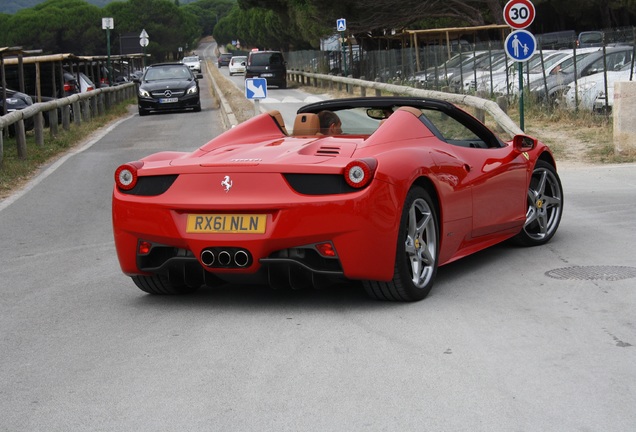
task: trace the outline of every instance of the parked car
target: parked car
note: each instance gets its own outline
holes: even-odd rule
[[[139,81],[138,94],[138,112],[141,117],[152,111],[192,109],[197,112],[201,110],[199,86],[198,80],[203,78],[202,74],[195,75],[189,67],[182,63],[162,63],[149,66]]]
[[[475,61],[488,56],[488,51],[478,51],[476,52],[470,52],[460,53],[453,56],[448,60],[437,66],[430,67],[423,71],[415,72],[414,81],[420,85],[432,85],[436,86],[445,85],[454,77],[460,75],[460,70],[464,76],[463,71],[474,67]]]
[[[564,69],[570,66],[574,61],[574,50],[561,50],[555,51],[545,50],[542,62],[540,53],[536,53],[525,65],[524,70],[524,88],[536,86],[543,84],[544,75],[547,81],[549,77],[559,74]],[[512,63],[507,72],[507,78],[505,73],[500,75],[493,80],[494,84],[494,92],[500,94],[518,94],[519,88],[518,67],[517,63]],[[588,55],[598,51],[598,48],[583,48],[576,51],[577,60],[580,61]]]
[[[19,110],[27,108],[33,104],[33,99],[28,95],[18,91],[6,88],[0,87],[0,116],[4,115],[6,110],[6,114]],[[25,130],[32,130],[34,126],[33,116],[29,118],[24,120]],[[15,135],[15,126],[11,125],[9,128],[9,135]],[[3,97],[6,91],[6,101]]]
[[[247,56],[233,56],[230,60],[228,65],[229,71],[230,76],[236,73],[239,74],[244,74],[246,68]]]
[[[284,125],[280,111],[265,112],[223,133],[192,152],[174,151],[158,153],[120,165],[115,171],[112,204],[114,239],[121,270],[143,291],[153,294],[176,294],[192,292],[204,285],[267,283],[274,287],[320,287],[344,281],[361,281],[369,296],[379,300],[414,301],[425,298],[433,285],[438,267],[509,239],[526,246],[545,245],[557,232],[563,210],[563,191],[550,148],[533,138],[521,134],[506,142],[472,116],[449,102],[425,98],[391,97],[366,97],[323,101],[300,107],[293,125]],[[327,110],[340,117],[342,128],[336,136],[322,134],[318,114]]]
[[[268,86],[273,85],[283,89],[287,87],[286,61],[284,59],[283,54],[279,51],[253,51],[248,54],[245,73],[246,78],[252,78],[257,77],[266,78]]]
[[[605,108],[605,88],[607,84],[608,94],[611,87],[612,100],[607,102],[609,106],[613,106],[613,91],[614,83],[620,81],[629,81],[631,77],[635,76],[635,71],[631,71],[631,63],[627,63],[620,71],[614,71],[600,72],[580,79],[575,83],[573,82],[569,84],[563,98],[565,105],[570,109],[576,108],[587,111],[593,111],[597,102],[602,94],[600,107]]]
[[[218,56],[217,63],[218,67],[220,68],[224,66],[228,66],[229,63],[233,55],[232,53],[222,53]]]
[[[602,31],[588,31],[579,33],[577,40],[577,46],[581,48],[588,47],[599,47],[603,46],[604,40],[604,35]]]
[[[182,59],[182,63],[186,65],[192,70],[199,73],[202,71],[201,66],[201,62],[198,56],[187,56]]]

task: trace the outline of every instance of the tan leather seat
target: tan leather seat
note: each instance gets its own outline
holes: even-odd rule
[[[309,113],[303,113],[297,115],[294,123],[293,132],[293,136],[302,136],[315,135],[320,132],[320,124],[319,119],[317,114]]]
[[[267,113],[276,121],[276,122],[283,133],[287,135],[288,133],[285,126],[284,120],[281,114],[278,110],[272,110]]]

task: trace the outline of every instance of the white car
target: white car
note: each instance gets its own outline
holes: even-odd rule
[[[564,97],[565,105],[570,109],[576,109],[578,101],[578,108],[582,110],[590,111],[594,110],[598,100],[600,107],[604,109],[605,103],[605,73],[601,72],[579,79],[576,84],[573,82],[569,85]],[[618,71],[607,71],[607,81],[608,97],[611,91],[612,98],[612,102],[607,105],[613,105],[613,91],[614,83],[620,81],[628,81],[632,75],[630,68],[631,64],[627,64]]]
[[[229,75],[238,74],[245,74],[245,67],[247,60],[247,56],[233,56],[230,60],[228,65],[229,71]]]
[[[608,72],[607,101],[604,86],[600,88],[592,108],[596,112],[604,112],[612,110],[614,99],[614,86],[616,82],[628,81],[632,80],[632,81],[636,80],[636,66],[633,72],[629,70],[629,65],[626,65],[626,67],[620,71],[614,72]]]
[[[201,72],[201,64],[200,60],[198,56],[187,56],[182,59],[181,63],[185,64],[186,65],[192,70],[197,72]]]

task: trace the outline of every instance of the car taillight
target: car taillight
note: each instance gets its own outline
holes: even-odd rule
[[[377,164],[377,160],[370,158],[351,161],[345,168],[344,174],[346,182],[352,187],[357,188],[362,188],[369,184],[374,174]]]
[[[125,190],[129,190],[133,188],[136,184],[138,179],[137,172],[143,166],[143,162],[139,161],[131,162],[124,164],[117,168],[115,175],[115,182],[117,186],[121,189]]]
[[[63,87],[65,92],[70,92],[75,90],[75,85],[69,82],[65,82]]]

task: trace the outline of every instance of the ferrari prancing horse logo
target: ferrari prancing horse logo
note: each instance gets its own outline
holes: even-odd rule
[[[224,180],[221,183],[221,184],[225,189],[225,193],[229,192],[232,186],[232,181],[230,178],[230,176],[225,176]]]

